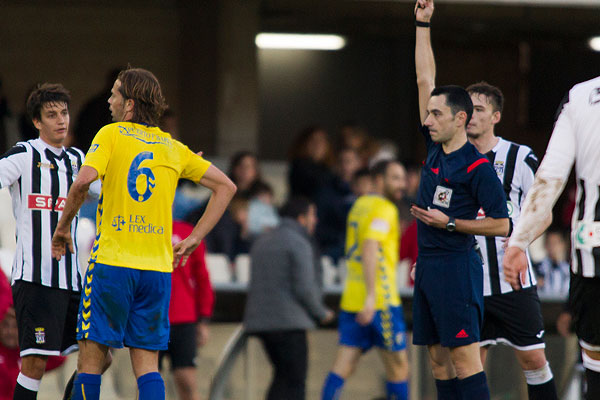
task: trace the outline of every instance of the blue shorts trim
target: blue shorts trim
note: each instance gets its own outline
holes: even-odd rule
[[[418,345],[431,345],[440,343],[443,347],[457,347],[479,342],[483,315],[483,269],[480,257],[472,250],[467,252],[449,254],[445,257],[435,256],[430,257],[419,255],[417,262],[413,301],[413,344]]]
[[[111,347],[120,348],[124,346],[152,350],[164,350],[168,348],[169,332],[168,314],[171,288],[171,273],[141,270],[95,263],[90,263],[84,280],[77,325],[77,340],[88,339]]]
[[[339,344],[352,347],[360,347],[364,353],[374,346],[390,351],[396,352],[406,349],[406,327],[403,315],[403,310],[401,306],[390,307],[386,310],[378,310],[375,315],[372,321],[369,325],[363,326],[356,322],[356,313],[352,313],[343,311],[340,312],[338,328],[339,332]]]

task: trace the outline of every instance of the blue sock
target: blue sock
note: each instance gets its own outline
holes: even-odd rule
[[[454,378],[450,380],[440,380],[436,379],[435,381],[438,395],[437,400],[459,400],[461,399],[459,390],[458,385],[458,378]]]
[[[139,394],[139,400],[165,400],[165,387],[164,382],[161,376],[158,372],[151,372],[141,376],[137,379]]]
[[[392,382],[388,381],[386,384],[387,400],[408,400],[408,381]]]
[[[462,398],[466,399],[489,400],[490,398],[489,387],[488,389],[486,377],[484,370],[482,372],[475,374],[464,379],[459,379],[458,384]]]
[[[339,399],[344,382],[344,379],[338,375],[332,372],[330,372],[327,377],[325,381],[322,393],[321,400],[335,400]]]
[[[100,395],[101,375],[99,374],[94,374],[78,373],[73,384],[73,393],[72,400],[83,400],[84,398],[87,400],[99,400]]]

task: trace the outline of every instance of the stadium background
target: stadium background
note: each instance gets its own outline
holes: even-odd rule
[[[181,139],[195,150],[203,150],[209,159],[223,160],[238,150],[254,150],[267,166],[262,172],[276,180],[283,178],[286,151],[296,133],[310,123],[319,123],[332,132],[344,121],[361,121],[373,136],[395,142],[403,159],[414,163],[423,157],[425,148],[416,134],[417,118],[412,1],[214,0],[193,1],[145,0],[118,1],[108,0],[26,1],[0,0],[0,74],[2,92],[15,116],[24,112],[24,98],[33,84],[42,81],[61,82],[72,91],[72,125],[84,102],[104,89],[107,71],[129,64],[151,69],[161,81],[169,103],[178,116]],[[437,83],[467,84],[483,79],[503,89],[507,104],[496,133],[532,147],[541,157],[549,138],[556,108],[568,88],[577,82],[597,76],[600,69],[600,53],[593,52],[587,45],[588,38],[600,34],[600,0],[555,0],[437,1],[432,36],[438,68]],[[253,41],[258,32],[333,33],[344,35],[349,41],[342,51],[278,50],[257,49]],[[309,398],[313,398],[332,360],[336,332],[329,330],[311,335],[311,369],[309,375]],[[210,346],[201,353],[200,380],[206,390],[220,353],[233,327],[227,323],[215,325]],[[346,398],[366,398],[364,393],[379,393],[382,379],[377,377],[378,365],[372,354],[349,385]],[[495,356],[500,369],[496,383],[505,399],[520,398],[520,376],[511,357],[500,352]],[[265,386],[267,364],[258,347],[251,343],[249,355],[251,391],[257,399]],[[549,359],[562,360],[568,352],[563,339],[550,337]],[[236,367],[232,398],[241,398],[234,393],[244,393],[247,372],[242,365]],[[130,379],[119,380],[114,381],[127,391]],[[8,218],[8,208],[3,208],[2,220]]]

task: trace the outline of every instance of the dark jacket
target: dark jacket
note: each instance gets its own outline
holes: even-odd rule
[[[251,275],[246,304],[244,319],[245,328],[249,333],[286,330],[311,329],[315,327],[315,321],[325,317],[327,310],[322,301],[318,283],[316,279],[314,253],[308,233],[297,221],[284,217],[279,227],[259,237],[251,248]]]

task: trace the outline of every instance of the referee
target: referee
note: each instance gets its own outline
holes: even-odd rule
[[[506,236],[510,230],[504,191],[490,162],[467,139],[466,128],[473,113],[473,104],[469,95],[464,89],[456,86],[435,87],[434,78],[435,74],[433,52],[422,43],[429,42],[429,23],[424,21],[425,7],[418,1],[415,7],[417,25],[417,45],[415,50],[421,129],[427,145],[427,157],[423,165],[417,203],[410,210],[418,220],[418,254],[413,302],[414,345],[427,345],[439,399],[490,399],[489,391],[480,358],[479,341],[483,312],[483,270],[481,260],[476,251],[476,244],[473,235]],[[480,208],[485,214],[484,218],[476,219]]]
[[[553,400],[558,398],[552,373],[545,356],[544,327],[533,268],[531,263],[522,291],[513,291],[510,285],[505,281],[502,266],[505,238],[496,237],[475,236],[482,253],[484,271],[484,314],[481,335],[481,358],[484,365],[489,346],[501,343],[511,346],[527,380],[529,399]],[[529,147],[508,141],[495,135],[495,125],[501,120],[504,98],[500,89],[485,82],[480,82],[466,87],[474,106],[473,116],[467,127],[467,135],[470,142],[483,154],[488,158],[503,186],[509,214],[512,222],[518,221],[521,206],[524,201],[533,182],[539,161]],[[433,13],[434,4],[433,0],[419,2],[423,7],[419,21],[429,23]],[[434,54],[427,35],[417,35],[417,47],[422,47],[428,50],[419,54]],[[419,75],[432,74],[431,79],[435,76],[435,65],[427,65],[427,60],[433,60],[433,56],[422,61]],[[547,226],[551,223],[551,217],[542,222]]]
[[[21,371],[18,375],[14,398],[20,400],[35,399],[45,370],[48,356],[65,355],[78,349],[75,332],[81,285],[76,244],[73,252],[59,262],[51,258],[51,238],[63,209],[69,188],[75,179],[84,159],[83,153],[79,149],[63,147],[69,127],[69,92],[60,84],[43,83],[29,95],[27,102],[27,112],[39,134],[39,138],[18,143],[0,158],[0,187],[8,187],[12,197],[13,211],[17,224],[16,229],[17,244],[12,271],[12,289],[18,326],[20,355],[22,359]],[[77,223],[76,217],[71,224],[71,230],[76,233]]]
[[[587,399],[600,399],[600,171],[598,164],[600,157],[600,77],[575,85],[569,92],[562,105],[544,158],[537,173],[536,178],[523,207],[521,217],[509,242],[504,259],[505,276],[514,289],[520,289],[527,276],[527,259],[525,251],[531,242],[545,229],[538,222],[551,213],[552,208],[564,188],[574,163],[577,183],[577,201],[572,222],[571,240],[572,244],[572,259],[570,289],[570,301],[575,329],[581,348],[587,383]]]

